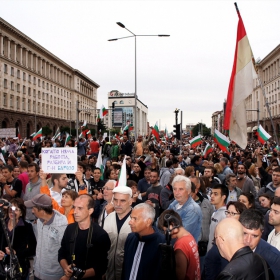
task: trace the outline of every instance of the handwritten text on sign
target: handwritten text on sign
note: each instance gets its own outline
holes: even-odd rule
[[[42,168],[44,172],[49,173],[68,173],[66,174],[75,173],[77,170],[77,148],[71,148],[67,147],[65,148],[42,148]]]

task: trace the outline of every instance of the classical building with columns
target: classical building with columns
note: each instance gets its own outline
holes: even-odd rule
[[[73,68],[44,48],[0,17],[0,109],[0,128],[19,128],[22,137],[27,137],[32,133],[39,130],[41,127],[48,126],[54,133],[58,127],[67,126],[74,128],[76,122],[77,102],[79,100],[79,122],[86,120],[90,128],[96,127],[97,115],[96,104],[97,106],[97,89],[99,85],[78,70]]]

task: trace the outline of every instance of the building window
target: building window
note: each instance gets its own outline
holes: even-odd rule
[[[39,114],[40,112],[40,102],[38,102],[37,111]]]
[[[12,95],[10,95],[10,108],[13,108],[14,96]]]
[[[5,63],[4,66],[4,73],[8,73],[8,67]]]
[[[51,84],[50,87],[51,93],[53,90],[53,86]]]
[[[36,90],[34,88],[33,93],[33,97],[36,98]]]
[[[27,73],[23,72],[23,79],[25,82],[26,78],[26,74]]]
[[[56,93],[56,86],[54,86],[54,93]]]
[[[26,106],[25,102],[25,98],[23,98],[22,101],[22,110],[25,111],[26,110],[25,106]]]
[[[33,111],[35,114],[36,110],[36,103],[37,102],[33,101]]]
[[[23,94],[27,93],[26,92],[26,88],[27,87],[23,86]]]
[[[45,88],[45,84],[43,80],[42,83],[42,87]]]
[[[16,102],[16,109],[19,110],[20,108],[20,97],[17,97]]]
[[[49,83],[47,83],[46,86],[47,90],[49,90]]]
[[[32,100],[28,99],[28,110],[30,113],[31,109],[31,101]]]
[[[42,92],[42,99],[45,100],[45,94],[46,93]]]
[[[14,83],[15,82],[11,81],[11,90],[14,90]]]
[[[34,77],[33,80],[33,84],[36,85],[36,77]]]
[[[7,85],[7,79],[4,79],[4,88],[5,88],[9,87]]]
[[[20,84],[17,84],[17,92],[20,92]]]
[[[20,70],[17,70],[17,78],[21,79],[20,78]]]
[[[40,87],[41,86],[40,79],[38,79],[38,86]]]
[[[31,84],[31,75],[28,76],[28,80]]]
[[[3,98],[3,105],[6,106],[7,106],[7,95],[8,94],[4,93]]]
[[[11,67],[11,76],[14,76],[14,69],[15,68]]]
[[[38,98],[41,99],[41,94],[39,90],[38,93]]]
[[[119,104],[124,104],[124,101],[122,99]]]

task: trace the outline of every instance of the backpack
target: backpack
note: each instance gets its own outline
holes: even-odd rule
[[[111,144],[106,144],[104,149],[105,149],[104,155],[107,157],[111,157]]]

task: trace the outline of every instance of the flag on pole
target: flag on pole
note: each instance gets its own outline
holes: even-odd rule
[[[216,129],[215,128],[214,138],[214,142],[217,143],[217,144],[222,151],[228,152],[228,147],[230,143],[229,139],[224,135],[221,133]]]
[[[104,176],[104,167],[102,163],[102,161],[101,148],[99,148],[98,159],[97,157],[96,167],[100,168],[101,172],[101,178],[99,179],[103,180]]]
[[[196,148],[198,146],[202,143],[202,140],[201,135],[199,135],[195,137],[189,141],[191,145],[192,148]]]
[[[37,132],[33,132],[30,136],[31,137],[33,137],[36,133]]]
[[[53,141],[59,137],[61,133],[60,132],[60,128],[58,127],[54,135],[51,140]]]
[[[203,155],[204,158],[208,158],[207,157],[213,150],[213,148],[208,142],[204,150]]]
[[[156,137],[157,141],[159,141],[159,132],[158,123],[156,122],[155,126],[153,128],[151,133]]]
[[[127,181],[126,174],[127,176],[126,172],[127,174],[126,167],[126,154],[125,157],[124,157],[120,172],[118,178],[118,180],[116,186],[127,186]]]
[[[105,108],[103,104],[102,104],[100,112],[101,112],[101,118],[105,118],[103,117],[106,116],[108,113],[108,109]]]
[[[42,137],[42,128],[36,133],[35,134],[33,137],[34,142],[36,139]]]
[[[87,126],[87,121],[85,119],[84,122],[82,126],[80,127],[83,128]]]
[[[87,137],[88,139],[92,138],[91,130],[90,129],[87,133]]]
[[[130,131],[134,129],[133,125],[129,122],[131,121],[127,121],[127,125],[125,126],[123,130],[126,131],[124,130],[129,130]]]
[[[20,130],[18,126],[17,130],[18,128],[18,137],[17,135],[18,139],[21,139]]]
[[[233,65],[232,72],[229,84],[228,92],[225,111],[224,125],[224,129],[229,131],[230,139],[234,140],[241,148],[245,149],[247,145],[247,125],[246,116],[245,99],[253,92],[253,79],[257,78],[252,51],[249,42],[243,22],[236,3],[235,2],[237,13],[239,18],[237,32],[236,46]]]
[[[71,136],[67,131],[66,133],[65,146],[66,148],[67,142],[71,140]]]
[[[260,124],[257,130],[258,140],[261,144],[263,144],[270,138],[272,137],[265,131],[261,125]]]
[[[80,132],[79,138],[84,138],[83,131],[81,134]]]
[[[2,153],[2,150],[0,153],[0,160],[2,160],[2,161],[6,166],[6,162]]]

